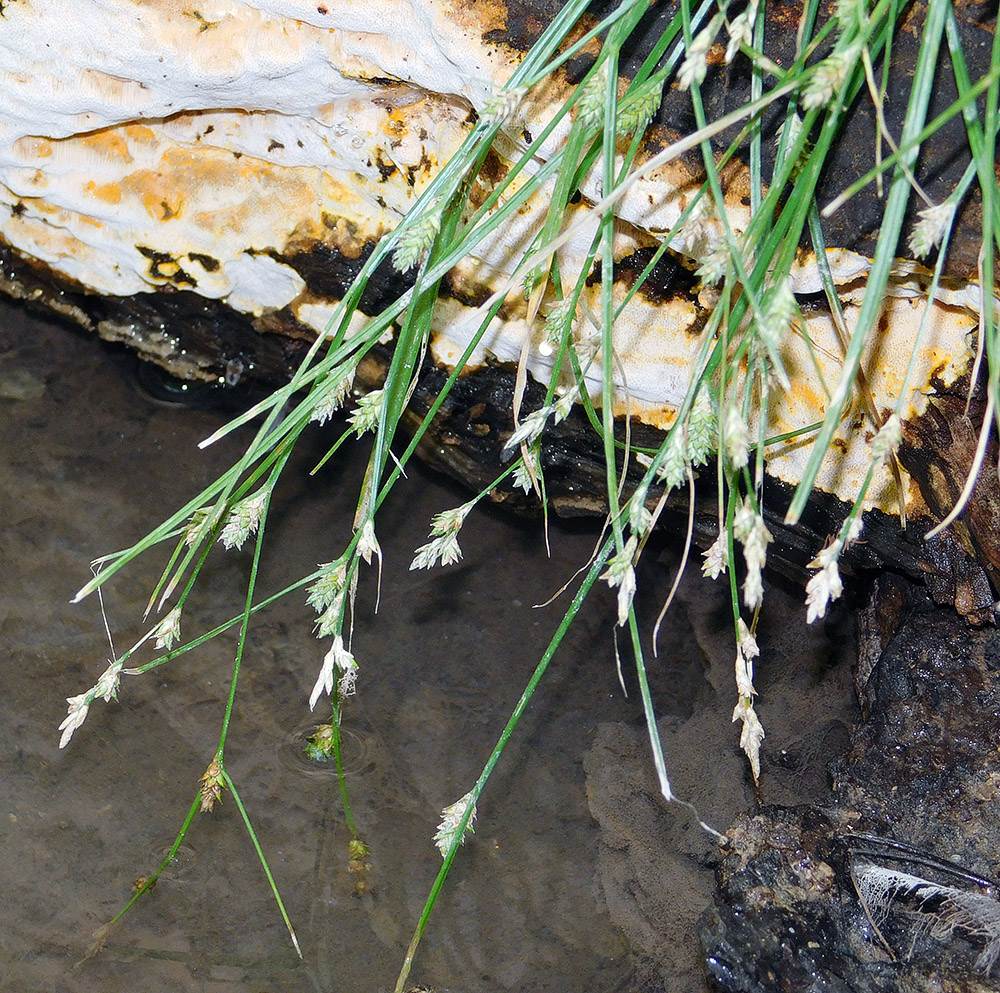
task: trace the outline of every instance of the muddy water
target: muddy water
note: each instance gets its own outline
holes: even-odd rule
[[[565,607],[536,608],[586,561],[596,537],[591,527],[552,527],[549,559],[540,529],[486,511],[473,513],[462,532],[463,563],[445,570],[409,573],[411,551],[425,540],[430,516],[467,498],[455,488],[414,468],[379,520],[385,563],[377,617],[373,576],[363,581],[353,645],[362,672],[345,716],[349,780],[358,828],[372,849],[373,871],[363,894],[347,869],[347,832],[332,770],[303,760],[301,742],[316,722],[306,703],[323,654],[300,594],[262,614],[251,633],[227,750],[228,765],[265,849],[305,955],[295,957],[231,796],[211,814],[198,816],[177,861],[89,958],[93,932],[116,912],[169,846],[217,744],[236,640],[228,634],[145,676],[124,679],[117,704],[97,703],[67,750],[56,748],[66,697],[87,689],[104,669],[109,650],[97,601],[68,604],[95,556],[128,545],[196,492],[239,452],[239,437],[200,453],[196,443],[226,419],[222,412],[156,401],[138,387],[128,361],[89,339],[3,306],[0,311],[0,512],[3,564],[0,574],[0,784],[6,808],[0,822],[0,991],[131,991],[229,993],[389,990],[440,860],[431,840],[442,808],[469,790]],[[421,945],[411,980],[442,990],[698,990],[705,987],[694,926],[712,887],[713,843],[683,811],[656,798],[633,680],[618,684],[609,598],[602,591],[569,634],[483,797],[476,833],[461,853]],[[719,829],[756,802],[732,725],[732,652],[724,592],[694,575],[684,584],[651,676],[675,785]],[[762,799],[777,802],[820,799],[826,788],[824,765],[845,742],[851,704],[849,627],[805,631],[799,592],[771,589],[764,624],[760,711],[769,731]],[[336,555],[348,538],[364,451],[347,451],[315,478],[305,473],[333,437],[317,430],[290,465],[269,532],[259,589],[270,592]],[[183,633],[188,639],[237,611],[250,554],[218,552],[184,614]],[[119,650],[140,635],[142,610],[165,557],[153,552],[110,584],[105,605]],[[676,548],[668,541],[648,551],[639,598],[647,632],[676,569]]]

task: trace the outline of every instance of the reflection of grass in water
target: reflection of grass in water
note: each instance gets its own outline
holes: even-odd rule
[[[707,576],[728,575],[736,646],[737,704],[732,718],[742,720],[742,743],[756,778],[763,731],[754,708],[753,665],[768,543],[762,501],[768,405],[791,384],[780,346],[789,333],[805,334],[788,278],[806,226],[818,251],[819,270],[832,313],[839,314],[837,294],[825,257],[814,190],[848,106],[866,90],[880,109],[886,83],[877,76],[904,7],[892,0],[872,4],[843,0],[820,26],[817,0],[804,3],[796,59],[786,67],[771,61],[764,46],[767,4],[753,0],[740,9],[706,1],[694,12],[686,0],[625,89],[618,89],[620,52],[651,3],[628,1],[571,46],[564,42],[588,4],[572,0],[548,26],[509,81],[484,108],[459,152],[444,167],[398,228],[378,245],[290,382],[208,440],[257,419],[256,435],[238,462],[134,546],[100,560],[97,576],[78,593],[81,599],[152,546],[172,540],[173,553],[149,600],[149,608],[173,607],[136,645],[113,660],[94,688],[71,699],[61,744],[65,745],[96,698],[116,695],[121,675],[147,672],[237,625],[239,641],[219,743],[179,833],[178,846],[199,810],[230,791],[281,907],[280,896],[225,761],[226,740],[247,633],[254,615],[280,597],[304,588],[317,614],[317,634],[328,644],[309,704],[331,700],[327,745],[337,765],[351,841],[348,863],[365,867],[369,853],[355,826],[338,756],[340,712],[365,671],[351,652],[351,619],[361,564],[382,566],[377,514],[508,293],[524,285],[530,321],[544,321],[545,346],[556,360],[543,405],[535,411],[522,410],[522,363],[504,474],[472,500],[436,517],[410,568],[428,568],[460,559],[459,533],[472,508],[506,477],[545,500],[540,435],[578,399],[603,443],[609,515],[601,540],[563,618],[475,785],[445,813],[435,840],[445,859],[419,920],[396,989],[402,989],[415,951],[453,859],[471,826],[481,792],[561,640],[599,578],[618,592],[618,619],[632,649],[657,774],[664,798],[674,800],[658,733],[635,611],[636,566],[670,489],[694,486],[694,469],[715,459],[721,532],[702,566]],[[677,417],[658,450],[644,450],[614,436],[613,328],[624,304],[614,301],[611,279],[601,285],[600,314],[583,313],[584,281],[596,262],[612,273],[614,208],[640,176],[699,149],[707,176],[627,296],[634,294],[670,245],[680,245],[716,297]],[[812,452],[788,514],[792,522],[800,515],[856,385],[865,388],[860,360],[879,318],[910,196],[920,141],[947,116],[963,115],[973,160],[957,190],[942,204],[928,206],[910,244],[915,255],[939,250],[929,293],[939,285],[956,205],[978,178],[984,202],[982,284],[991,288],[998,206],[990,150],[995,146],[1000,49],[994,51],[990,72],[972,85],[950,3],[930,2],[901,136],[881,135],[890,151],[864,181],[887,182],[884,216],[856,327],[843,341],[843,374],[830,388],[825,420],[802,431]],[[350,539],[337,557],[282,591],[257,599],[256,580],[272,494],[293,447],[310,422],[326,423],[349,396],[357,365],[391,327],[396,343],[383,388],[361,398],[325,462],[351,433],[374,436]],[[391,449],[427,347],[440,279],[518,211],[548,180],[554,183],[544,221],[516,270],[481,307],[482,323],[426,416],[400,454]],[[597,62],[480,207],[469,206],[469,189],[494,141],[526,94],[599,33],[603,42]],[[183,608],[216,541],[235,549],[253,538],[253,555],[243,610],[208,633],[178,646]],[[817,556],[807,592],[808,619],[820,618],[841,591],[838,557],[858,535],[864,494],[880,464],[894,464],[906,384],[893,411],[865,403],[873,439],[869,474],[839,534]],[[753,76],[750,102],[710,122],[699,91],[714,43],[727,43],[726,59],[748,58]],[[637,166],[640,140],[668,84],[689,89],[698,130]],[[583,224],[565,219],[586,177],[597,177],[603,198],[589,212],[600,221],[580,274],[561,271],[559,249]],[[400,271],[416,268],[416,284],[376,318],[355,322],[362,289],[378,265],[389,257]],[[719,173],[739,148],[747,153],[751,178],[751,216],[745,232],[731,228]],[[927,123],[927,111],[943,45],[951,57],[959,98],[943,117]],[[772,107],[785,117],[770,178],[763,175],[761,118]],[[982,315],[992,419],[999,370],[991,306]],[[634,493],[622,492],[623,459],[637,458],[647,469]],[[604,356],[599,404],[592,401],[583,378],[595,358]],[[559,150],[528,164],[561,122],[569,130]],[[135,652],[148,640],[164,652],[146,664],[125,668]],[[719,159],[708,142],[737,125],[743,130]],[[735,570],[737,541],[744,551],[742,596]],[[571,370],[576,387],[559,386],[558,370]],[[124,909],[154,883],[162,864]]]

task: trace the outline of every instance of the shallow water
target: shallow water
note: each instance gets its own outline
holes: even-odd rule
[[[96,598],[70,606],[93,557],[133,543],[239,454],[239,436],[201,452],[196,444],[226,419],[222,413],[156,401],[138,387],[129,360],[86,337],[3,306],[0,311],[0,500],[4,563],[0,580],[0,777],[8,811],[0,823],[0,886],[5,925],[0,938],[0,991],[132,991],[228,993],[390,990],[440,860],[432,840],[442,809],[470,789],[567,604],[535,609],[586,563],[596,536],[595,527],[552,525],[549,559],[539,525],[474,511],[462,531],[463,562],[448,569],[411,573],[407,566],[433,515],[468,499],[459,489],[414,467],[379,518],[385,565],[377,617],[373,575],[363,581],[353,643],[361,678],[345,712],[346,756],[355,819],[372,852],[373,873],[361,895],[346,864],[347,832],[332,769],[302,759],[301,740],[324,715],[306,702],[326,648],[313,637],[311,613],[297,593],[262,614],[251,630],[226,757],[279,886],[305,956],[296,958],[231,797],[195,821],[179,857],[90,958],[93,933],[127,901],[135,879],[150,872],[170,845],[217,745],[235,646],[231,632],[145,676],[124,678],[117,703],[98,702],[66,750],[56,748],[67,697],[94,685],[110,653]],[[411,980],[442,990],[701,990],[695,921],[711,898],[713,843],[684,812],[655,796],[637,694],[624,695],[615,665],[612,600],[602,590],[571,630],[482,797],[476,831],[459,855],[419,950]],[[719,830],[756,800],[732,724],[732,648],[725,589],[702,580],[694,568],[667,623],[651,678],[675,786]],[[816,800],[826,788],[824,765],[844,743],[851,711],[849,627],[805,630],[800,591],[770,590],[758,680],[766,739],[762,800]],[[337,555],[348,539],[364,451],[346,451],[316,478],[305,472],[335,435],[317,430],[289,467],[269,528],[259,590],[270,592]],[[188,639],[239,610],[250,559],[248,547],[213,557],[181,623]],[[165,557],[154,552],[115,578],[104,599],[119,651],[142,634],[141,614]],[[639,600],[647,632],[677,568],[676,541],[647,553]]]

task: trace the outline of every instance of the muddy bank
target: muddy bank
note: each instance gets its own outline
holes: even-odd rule
[[[122,907],[136,878],[153,870],[175,835],[217,743],[236,641],[228,634],[148,676],[124,679],[117,704],[98,702],[66,750],[56,748],[67,698],[93,684],[110,652],[96,600],[69,605],[94,556],[129,544],[205,484],[238,453],[241,441],[202,453],[196,447],[227,415],[154,400],[137,387],[129,364],[87,339],[3,306],[0,315],[0,509],[5,564],[0,573],[0,785],[7,802],[0,824],[0,894],[7,910],[0,945],[0,987],[7,993],[87,993],[117,989],[225,993],[390,989],[440,859],[432,841],[443,808],[471,787],[562,610],[532,610],[590,554],[592,535],[553,534],[553,558],[546,561],[541,533],[505,519],[476,515],[463,532],[464,563],[448,572],[409,573],[414,548],[425,541],[430,516],[467,498],[415,470],[405,498],[387,507],[379,527],[386,559],[380,613],[373,616],[374,581],[362,586],[354,650],[366,672],[345,721],[347,760],[355,817],[374,854],[371,887],[359,898],[346,863],[347,832],[331,767],[309,765],[300,755],[305,736],[323,716],[309,713],[308,698],[324,652],[301,594],[268,611],[253,628],[230,735],[229,764],[296,927],[306,960],[296,959],[231,797],[195,822],[177,863],[109,936],[102,953],[84,962],[94,931]],[[607,610],[598,610],[575,629],[481,806],[478,831],[465,848],[427,934],[412,981],[451,989],[621,989],[632,974],[627,944],[609,919],[596,886],[597,832],[586,805],[580,752],[601,714],[627,719],[634,709],[616,687]],[[346,453],[317,478],[307,473],[329,443],[324,434],[298,456],[272,520],[273,542],[263,561],[262,589],[275,590],[331,556],[349,533],[364,452]],[[215,555],[181,628],[189,638],[234,613],[250,560],[238,553]],[[105,605],[119,651],[141,634],[144,603],[166,556],[153,554],[108,587]]]
[[[856,712],[850,677],[854,650],[853,619],[846,611],[830,618],[827,624],[807,628],[802,622],[797,590],[769,589],[760,623],[762,656],[755,680],[767,736],[764,743],[759,798],[743,756],[732,747],[733,669],[730,610],[725,587],[688,582],[677,610],[676,625],[694,631],[694,650],[705,662],[705,681],[712,689],[688,717],[665,717],[659,724],[676,793],[696,806],[703,819],[723,833],[743,814],[757,810],[759,801],[775,804],[823,803],[829,794],[828,761],[847,747],[849,728]],[[712,901],[721,853],[718,843],[676,808],[661,800],[648,757],[648,740],[641,725],[603,721],[584,760],[590,808],[601,829],[600,878],[611,916],[631,942],[645,985],[636,988],[675,992],[706,990],[706,955],[698,939],[698,921]]]
[[[122,987],[154,991],[369,990],[390,987],[439,859],[430,842],[442,808],[470,786],[562,610],[533,610],[589,556],[595,536],[589,527],[553,526],[549,560],[539,528],[492,511],[475,513],[463,533],[464,563],[452,569],[414,575],[406,569],[432,515],[467,498],[420,469],[379,525],[386,561],[380,614],[373,616],[374,584],[363,587],[355,649],[363,668],[360,692],[346,716],[348,763],[357,819],[374,852],[373,886],[358,897],[344,857],[347,834],[330,770],[304,762],[300,746],[313,725],[306,702],[322,656],[303,602],[282,603],[256,625],[234,719],[230,761],[307,953],[295,960],[231,801],[197,822],[177,862],[88,961],[92,932],[115,912],[169,844],[216,744],[235,642],[228,636],[148,677],[126,680],[118,703],[97,705],[67,751],[56,748],[66,697],[93,683],[109,653],[97,604],[68,605],[93,556],[135,540],[239,453],[240,437],[204,453],[195,446],[228,416],[139,385],[132,360],[6,307],[0,310],[0,501],[5,563],[0,585],[1,780],[7,800],[0,884],[10,923],[0,944],[0,983],[5,991],[86,993]],[[991,934],[960,924],[944,935],[933,918],[953,889],[993,898],[975,882],[998,875],[995,759],[1000,742],[1000,648],[994,627],[975,631],[919,588],[887,576],[862,620],[857,665],[853,619],[846,607],[824,625],[805,628],[800,590],[771,581],[761,622],[760,713],[767,729],[760,795],[756,797],[732,727],[732,642],[726,590],[693,574],[684,583],[651,678],[674,787],[730,840],[723,851],[682,811],[658,798],[632,674],[618,684],[610,604],[603,591],[572,632],[485,794],[477,832],[462,853],[420,953],[413,981],[461,990],[745,991],[783,989],[911,991],[997,989],[997,977],[985,969]],[[262,582],[276,589],[337,548],[350,529],[363,452],[348,452],[315,479],[307,471],[329,441],[324,435],[298,456],[277,508]],[[246,579],[246,558],[219,554],[184,623],[189,636],[232,613]],[[107,610],[118,645],[131,643],[162,559],[152,556],[108,589]],[[854,886],[872,867],[921,878],[939,888],[928,905],[898,888],[866,914]],[[678,566],[676,544],[664,539],[641,575],[639,609],[647,632]],[[913,861],[912,853],[849,840],[860,835],[888,838],[958,864],[966,874]]]

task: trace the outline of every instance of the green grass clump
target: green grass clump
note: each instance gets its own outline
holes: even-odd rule
[[[61,744],[65,746],[96,698],[114,696],[122,676],[146,673],[236,626],[239,640],[219,741],[178,837],[177,846],[198,811],[225,789],[231,792],[282,906],[248,815],[226,765],[226,741],[246,638],[256,614],[281,597],[305,590],[325,649],[309,706],[327,701],[331,716],[310,748],[339,762],[341,712],[367,672],[351,651],[351,621],[360,569],[381,565],[378,515],[440,407],[510,292],[525,291],[531,321],[543,321],[556,369],[539,410],[520,410],[523,382],[515,398],[506,468],[498,480],[461,506],[436,516],[410,568],[444,566],[462,557],[458,534],[475,506],[506,476],[545,498],[540,436],[576,402],[582,403],[603,445],[609,513],[601,540],[556,631],[475,784],[446,810],[435,840],[445,858],[414,933],[396,988],[402,990],[421,936],[492,771],[568,628],[599,581],[617,592],[617,617],[635,667],[662,796],[675,802],[647,681],[647,656],[633,606],[637,563],[665,503],[649,493],[695,488],[695,469],[715,466],[720,537],[706,552],[703,572],[729,578],[735,648],[736,696],[734,715],[755,779],[764,731],[754,705],[753,668],[770,534],[762,510],[768,447],[784,441],[766,436],[768,406],[793,384],[780,344],[805,326],[789,280],[803,237],[811,237],[831,311],[839,313],[838,295],[824,253],[818,185],[849,106],[866,98],[880,111],[886,93],[878,78],[906,7],[897,0],[841,0],[823,23],[818,0],[804,2],[794,62],[781,66],[767,56],[767,2],[681,4],[625,88],[619,86],[622,55],[651,0],[627,0],[572,45],[565,43],[588,4],[571,0],[551,22],[500,92],[484,107],[458,153],[443,167],[399,227],[379,243],[289,383],[208,439],[206,445],[245,424],[257,423],[243,457],[135,545],[97,561],[97,573],[77,595],[81,600],[150,548],[170,541],[173,551],[148,605],[167,612],[136,645],[116,658],[91,691],[72,698]],[[940,285],[956,208],[976,183],[983,201],[981,286],[992,289],[994,245],[1000,227],[992,157],[997,135],[1000,40],[984,77],[970,79],[951,3],[930,0],[911,86],[901,134],[880,133],[891,153],[877,156],[877,169],[845,188],[845,197],[871,182],[885,184],[884,214],[856,326],[844,342],[842,374],[830,385],[825,418],[800,432],[811,453],[787,515],[795,523],[810,497],[823,459],[863,376],[861,357],[876,328],[900,243],[908,203],[919,187],[913,175],[923,141],[952,116],[964,120],[972,160],[961,183],[943,203],[926,205],[908,250],[917,255],[937,254],[928,297]],[[691,365],[688,392],[658,450],[643,450],[615,435],[614,327],[628,301],[616,302],[611,278],[602,282],[596,351],[580,349],[573,327],[585,280],[596,261],[611,274],[616,206],[644,175],[691,152],[701,155],[706,178],[627,297],[631,298],[670,243],[690,246],[704,286],[715,286],[715,302]],[[258,595],[257,574],[274,489],[296,442],[311,422],[325,423],[346,402],[358,365],[390,328],[396,341],[383,387],[359,400],[328,459],[351,433],[372,439],[352,533],[316,570],[281,591]],[[441,278],[519,211],[549,180],[554,183],[545,217],[519,266],[482,306],[482,323],[416,431],[406,440],[397,431],[427,351]],[[602,44],[595,64],[480,207],[470,208],[468,190],[515,107],[596,36]],[[866,491],[879,467],[893,464],[912,367],[893,411],[869,409],[872,466],[839,533],[817,554],[807,592],[807,619],[820,618],[842,591],[839,556],[859,536]],[[233,616],[194,640],[178,645],[184,607],[215,545],[236,548],[254,542],[245,600]],[[709,119],[701,89],[716,45],[725,45],[725,61],[744,60],[752,77],[749,102],[716,119]],[[642,135],[672,85],[688,90],[697,130],[642,161]],[[588,214],[599,219],[587,262],[577,277],[560,271],[559,250],[584,222],[565,219],[586,177],[598,177],[601,195]],[[354,320],[365,282],[387,258],[402,272],[417,267],[416,283],[384,312],[360,323]],[[721,173],[736,152],[745,153],[751,177],[750,221],[741,232],[729,222]],[[983,440],[992,426],[1000,368],[993,304],[982,308],[980,333],[988,363],[989,409]],[[936,70],[945,58],[952,63],[958,98],[946,112],[928,120]],[[762,120],[776,111],[783,121],[773,166],[765,176]],[[625,497],[622,466],[633,458],[646,467],[640,484]],[[595,355],[603,357],[600,395],[592,397],[583,377]],[[355,826],[341,774],[345,812],[355,849],[367,852]],[[537,154],[559,126],[567,135],[555,153]],[[162,653],[140,665],[132,658],[148,640]],[[558,370],[572,369],[576,388],[558,391]],[[710,246],[702,238],[709,217],[721,233]],[[711,143],[737,131],[721,152]]]

